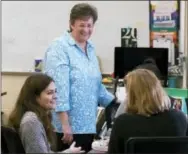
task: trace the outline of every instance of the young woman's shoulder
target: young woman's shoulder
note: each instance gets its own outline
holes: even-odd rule
[[[25,113],[22,118],[20,126],[22,126],[24,124],[33,124],[34,126],[34,124],[38,125],[41,124],[41,123],[38,117],[34,112],[29,111]]]

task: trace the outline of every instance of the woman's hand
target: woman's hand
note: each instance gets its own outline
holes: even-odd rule
[[[71,154],[80,153],[78,154],[83,153],[85,153],[85,151],[80,149],[82,148],[80,147],[75,147],[76,143],[77,142],[73,142],[68,150],[68,153],[73,153]]]
[[[72,131],[70,125],[66,124],[68,125],[64,125],[63,127],[63,131],[64,135],[62,138],[62,140],[64,143],[71,144],[73,140],[73,136]]]

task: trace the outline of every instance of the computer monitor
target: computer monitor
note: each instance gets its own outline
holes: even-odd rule
[[[131,71],[143,63],[145,59],[151,58],[155,60],[157,66],[160,71],[161,75],[161,79],[164,87],[168,86],[167,85],[168,73],[168,49],[166,48],[154,48],[140,47],[136,48],[120,47],[115,47],[114,62],[114,74],[115,78],[117,77],[121,79],[129,72]]]

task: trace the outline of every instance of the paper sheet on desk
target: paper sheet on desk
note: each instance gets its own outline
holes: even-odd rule
[[[115,118],[119,116],[120,114],[125,113],[126,103],[126,92],[125,87],[118,87],[117,90],[116,95],[118,99],[118,102],[120,102],[120,104],[119,108],[118,108],[116,113]]]
[[[117,87],[116,96],[118,100],[118,102],[122,103],[123,102],[125,101],[126,95],[125,87]]]

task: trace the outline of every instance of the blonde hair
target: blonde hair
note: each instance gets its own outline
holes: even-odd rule
[[[156,77],[154,73],[146,69],[136,69],[129,73],[125,77],[125,82],[127,94],[127,104],[126,111],[127,113],[138,114],[146,116],[150,116],[150,115],[165,111],[165,110],[169,110],[171,106],[170,100],[157,77]]]

